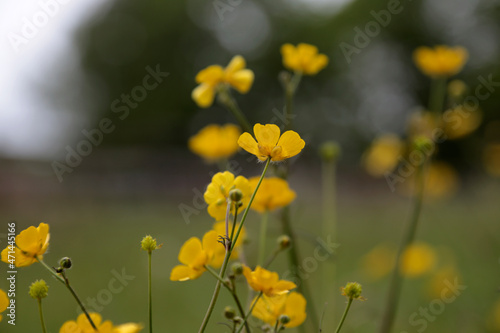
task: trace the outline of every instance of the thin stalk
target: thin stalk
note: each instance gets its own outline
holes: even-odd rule
[[[47,333],[45,325],[43,313],[42,306],[42,302],[41,298],[38,298],[38,304],[40,319],[43,333]]]
[[[390,333],[395,317],[403,282],[403,278],[400,272],[400,259],[402,254],[409,245],[411,245],[415,237],[416,232],[422,208],[425,179],[425,167],[426,163],[424,162],[417,168],[416,175],[416,181],[414,201],[411,215],[407,230],[403,238],[399,248],[391,278],[388,297],[382,322],[379,332],[382,333]]]
[[[149,309],[149,329],[150,333],[152,333],[153,332],[152,323],[152,281],[151,266],[151,262],[152,252],[148,250],[148,281]]]
[[[259,248],[257,265],[258,265],[262,266],[263,262],[264,262],[265,254],[267,230],[268,219],[269,215],[268,211],[265,211],[262,215],[260,229]]]
[[[342,317],[336,330],[335,333],[339,333],[344,322],[346,318],[348,312],[353,301],[353,299],[351,298],[349,298],[348,303]]]
[[[447,79],[444,77],[437,77],[432,80],[431,85],[431,89],[429,99],[429,107],[430,111],[436,113],[436,115],[440,115],[443,110],[444,106],[445,99],[446,93],[446,85]]]
[[[248,120],[239,107],[237,103],[231,95],[227,87],[222,87],[219,92],[219,100],[233,115],[236,119],[243,130],[247,132],[252,133],[252,129]]]
[[[261,296],[262,296],[263,292],[261,291],[258,295],[250,308],[248,312],[244,318],[244,320],[242,324],[238,330],[237,333],[240,333],[242,330],[247,321],[248,318],[252,312],[254,308]]]

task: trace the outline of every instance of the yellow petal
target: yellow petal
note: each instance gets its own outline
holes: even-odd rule
[[[206,108],[210,107],[213,103],[215,95],[215,88],[212,86],[208,84],[201,84],[195,88],[192,92],[192,98],[196,103],[199,107]]]
[[[297,288],[296,284],[290,281],[282,280],[281,280],[273,286],[272,291],[268,296],[279,295],[288,293],[291,289]]]
[[[282,135],[277,144],[277,146],[280,146],[282,150],[280,156],[273,157],[272,161],[278,161],[295,156],[304,148],[305,144],[304,140],[300,138],[299,134],[293,131],[287,131]]]
[[[78,326],[82,331],[84,333],[90,332],[94,332],[94,330],[91,324],[88,319],[84,313],[81,313],[77,318],[76,323],[77,321]],[[97,313],[88,313],[91,318],[93,323],[98,327],[100,326],[102,319],[101,315]]]
[[[9,305],[9,300],[6,293],[1,289],[0,290],[0,312],[2,312],[6,310],[8,305]]]
[[[180,250],[178,258],[180,262],[186,265],[192,265],[198,261],[203,252],[201,241],[197,237],[192,237],[184,243]]]
[[[254,125],[254,134],[260,147],[268,147],[270,151],[276,146],[280,137],[280,132],[281,132],[279,127],[273,124],[262,125],[258,123]]]
[[[78,326],[78,324],[74,321],[66,321],[61,327],[59,331],[59,333],[83,333],[83,332]]]
[[[242,134],[241,135],[238,140],[238,144],[241,148],[254,155],[259,156],[260,156],[260,152],[259,151],[257,142],[255,140],[249,133],[246,132]]]
[[[212,230],[206,233],[203,238],[203,249],[207,254],[209,259],[208,264],[215,268],[219,268],[222,264],[224,259],[225,254],[225,250],[224,245],[218,242],[219,236],[216,231]]]
[[[245,60],[241,55],[237,55],[233,57],[228,65],[225,70],[226,75],[230,74],[234,74],[236,72],[241,70],[245,68],[246,64]]]
[[[254,72],[248,69],[244,69],[238,71],[234,73],[229,77],[227,79],[228,83],[229,83],[238,91],[243,94],[248,92],[248,91],[251,87],[254,80]]]
[[[288,296],[286,300],[284,314],[288,315],[290,319],[289,323],[285,324],[285,327],[290,328],[296,327],[300,325],[305,321],[306,317],[306,299],[300,294],[296,292],[291,292]]]
[[[300,61],[300,59],[298,53],[296,49],[293,45],[289,44],[284,44],[281,48],[281,52],[283,59],[283,65],[287,68],[291,69],[292,70],[301,70]]]
[[[304,72],[305,73],[311,75],[315,75],[327,65],[329,60],[327,56],[323,54],[319,54],[311,60],[309,64],[305,67]]]
[[[123,324],[116,327],[115,328],[113,333],[136,333],[142,330],[143,326],[139,324],[133,323],[125,323],[127,324]],[[101,333],[101,330],[98,332]]]
[[[183,265],[178,265],[173,268],[171,272],[170,279],[172,281],[183,281],[192,280],[197,278],[202,275],[202,274],[205,270],[204,268],[196,269]]]
[[[195,79],[197,83],[202,83],[207,84],[213,87],[215,86],[223,80],[224,76],[224,71],[222,67],[218,65],[212,65],[200,71],[197,75]]]

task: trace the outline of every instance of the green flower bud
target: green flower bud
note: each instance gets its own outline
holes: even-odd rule
[[[243,196],[243,193],[238,189],[234,189],[229,192],[229,197],[232,202],[240,202]]]
[[[237,277],[237,275],[241,275],[243,272],[243,265],[241,263],[237,262],[231,266],[232,273],[233,272]]]
[[[235,309],[229,306],[226,306],[224,310],[224,314],[225,318],[226,318],[231,320],[235,318],[236,314],[236,313]]]
[[[156,239],[152,238],[152,236],[148,235],[144,237],[141,242],[141,248],[146,251],[151,252],[154,250],[161,248],[162,245],[157,245]]]
[[[328,162],[335,161],[339,158],[341,153],[341,149],[340,145],[336,142],[332,141],[328,141],[323,143],[320,147],[319,152],[320,155],[323,160]]]
[[[343,295],[350,299],[364,299],[361,296],[362,291],[362,287],[359,283],[355,282],[348,282],[345,287],[341,288],[342,292],[342,296]]]
[[[291,246],[291,241],[290,237],[286,235],[281,235],[283,236],[278,237],[277,242],[281,250],[283,250]]]
[[[290,317],[286,315],[280,315],[279,319],[280,323],[285,324],[289,323],[290,321]]]
[[[47,297],[48,293],[48,286],[44,280],[37,280],[30,285],[29,294],[32,298],[37,299],[41,299]]]
[[[60,260],[59,264],[62,269],[68,269],[72,267],[72,262],[70,258],[68,257],[64,257]]]

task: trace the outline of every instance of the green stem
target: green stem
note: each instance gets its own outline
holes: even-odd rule
[[[430,111],[435,113],[436,115],[440,115],[443,111],[445,98],[446,94],[446,85],[447,79],[444,77],[438,77],[432,79],[431,85],[431,89],[429,99],[429,105]]]
[[[353,300],[352,298],[349,298],[348,303],[342,317],[336,330],[335,333],[339,333],[344,322]]]
[[[263,292],[261,291],[256,298],[249,310],[245,317],[243,322],[239,329],[238,329],[237,333],[240,333],[245,325],[246,325],[247,321],[247,320],[251,314],[254,308],[261,296],[262,296]]]
[[[222,87],[219,92],[219,100],[234,116],[237,120],[243,130],[247,132],[252,133],[252,129],[249,122],[239,107],[234,99],[231,95],[227,87]]]
[[[260,227],[260,231],[259,248],[257,265],[258,265],[262,266],[265,256],[266,240],[267,230],[268,218],[269,214],[266,210],[262,215],[261,225]]]
[[[149,304],[149,329],[150,333],[152,333],[153,332],[152,323],[153,322],[152,317],[152,281],[151,266],[151,262],[152,252],[148,250],[148,284]]]
[[[47,332],[46,329],[43,314],[42,305],[42,301],[39,297],[38,299],[38,303],[40,319],[41,320],[42,332],[45,333]]]
[[[417,168],[415,182],[416,180],[415,193],[413,207],[407,231],[403,238],[399,248],[392,274],[388,297],[382,322],[379,332],[382,333],[390,333],[395,317],[403,282],[403,278],[400,272],[400,259],[402,254],[413,241],[414,240],[422,208],[425,179],[425,167],[426,163],[424,162]]]
[[[64,277],[65,278],[62,277],[58,274],[41,259],[37,256],[36,258],[38,261],[40,263],[59,281],[65,285],[73,296],[83,312],[89,321],[94,330],[98,332],[98,330],[96,326],[92,320],[89,314],[82,303],[74,290],[70,285],[68,279]]]

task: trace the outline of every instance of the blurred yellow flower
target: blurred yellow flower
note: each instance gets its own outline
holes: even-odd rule
[[[0,290],[0,313],[6,310],[8,306],[10,301],[9,300],[6,293],[1,289]],[[2,320],[2,315],[0,314],[0,323]]]
[[[384,134],[376,138],[368,149],[363,155],[362,159],[362,163],[366,170],[371,176],[378,177],[382,177],[387,173],[392,172],[399,163],[399,157],[403,154],[405,145],[401,139],[397,135],[388,133],[390,134]]]
[[[257,140],[257,142],[250,134],[246,132],[241,135],[238,140],[239,146],[248,152],[258,157],[260,161],[265,161],[269,158],[273,161],[281,161],[299,154],[305,145],[305,141],[300,138],[299,134],[293,131],[287,131],[280,136],[281,131],[279,127],[273,124],[260,125],[259,123],[254,125],[254,134]]]
[[[323,54],[318,54],[318,50],[317,47],[309,44],[301,43],[297,45],[297,47],[287,43],[281,47],[281,52],[283,59],[283,65],[290,70],[297,71],[307,75],[314,75],[327,66],[329,60],[327,56]]]
[[[14,250],[15,262],[15,267],[22,267],[31,265],[37,261],[36,256],[43,260],[43,255],[46,251],[49,245],[50,234],[49,233],[49,225],[41,222],[38,227],[32,226],[24,230],[15,238],[16,246]],[[1,253],[1,260],[4,262],[9,263],[9,249],[7,246]]]
[[[228,66],[224,69],[218,65],[212,65],[200,71],[197,75],[195,79],[199,85],[192,91],[192,97],[199,107],[206,108],[212,105],[218,86],[222,84],[230,86],[243,94],[248,92],[254,80],[254,72],[248,69],[245,69],[246,65],[245,59],[242,56],[238,55],[233,57]]]
[[[500,143],[489,143],[485,148],[483,152],[483,162],[487,172],[492,176],[496,177],[500,177]]]
[[[237,142],[241,132],[240,128],[237,126],[232,124],[228,124],[221,126],[214,124],[212,124],[205,127],[189,139],[188,146],[191,151],[209,161],[227,158],[234,154],[238,151],[239,147]]]
[[[468,58],[468,53],[466,49],[462,47],[450,47],[443,45],[439,45],[432,48],[422,46],[416,49],[413,55],[414,61],[417,67],[426,75],[432,77],[449,77],[456,74],[461,70]]]
[[[284,315],[288,316],[290,320],[284,327],[291,328],[301,325],[306,320],[306,300],[301,293],[294,292],[289,293],[272,297],[264,296],[260,297],[252,311],[253,316],[274,327],[281,316]],[[255,302],[255,297],[253,302]]]
[[[98,329],[99,333],[136,333],[142,330],[142,325],[134,323],[128,323],[117,326],[113,326],[112,322],[108,320],[109,321],[102,322],[102,318],[100,314],[96,313],[89,313],[92,320]],[[75,321],[68,321],[64,323],[60,329],[59,333],[94,333],[96,332],[92,327],[85,314],[80,314]]]
[[[379,279],[389,274],[393,268],[395,263],[396,253],[395,249],[387,244],[380,244],[375,247],[363,256],[361,263],[364,274],[374,280]]]
[[[239,250],[242,245],[246,239],[246,231],[245,227],[242,227],[241,231],[231,254],[230,259],[237,259],[239,254]],[[221,246],[216,248],[215,253],[213,265],[219,267],[222,265],[225,254],[225,247]],[[226,235],[225,225],[225,221],[221,221],[214,224],[213,229],[217,234],[219,236],[225,237]],[[232,224],[230,221],[228,228],[229,237],[231,236]]]
[[[442,127],[448,139],[458,139],[468,135],[476,130],[480,125],[482,120],[482,116],[481,112],[478,108],[472,112],[465,110],[464,106],[460,105],[443,113]]]
[[[267,178],[264,178],[254,199],[251,208],[261,213],[274,210],[288,205],[296,198],[296,193],[289,188],[287,181],[277,177],[271,177]],[[254,177],[249,179],[249,184],[254,192],[260,178],[260,177]]]
[[[269,297],[286,294],[292,289],[297,287],[295,283],[289,281],[283,280],[279,280],[278,273],[269,271],[259,266],[253,271],[248,267],[244,265],[243,273],[249,285],[252,289],[256,291],[260,291],[264,294]]]
[[[240,210],[245,209],[248,205],[252,191],[248,181],[245,177],[241,176],[235,177],[229,170],[224,172],[219,172],[212,177],[212,181],[208,186],[204,194],[204,198],[208,206],[208,213],[218,221],[225,220],[226,213],[229,195],[229,192],[234,189],[238,189],[242,192],[243,196],[242,195]],[[232,211],[234,214],[234,207],[232,207]]]
[[[417,277],[427,273],[433,269],[436,263],[436,253],[432,247],[424,243],[420,243],[416,242],[408,246],[404,251],[401,256],[400,261],[400,270],[401,274],[410,277]]]
[[[458,175],[454,168],[447,163],[443,162],[432,162],[429,167],[426,180],[425,187],[425,197],[432,199],[446,198],[452,195],[457,191],[459,184],[459,180]]]
[[[488,319],[488,328],[493,332],[500,332],[500,299],[498,299],[494,305],[492,310]]]
[[[171,272],[170,279],[173,281],[183,281],[196,279],[206,271],[205,265],[209,265],[215,268],[220,267],[223,261],[225,251],[219,251],[219,248],[224,246],[218,242],[219,235],[213,229],[204,235],[202,242],[198,237],[193,237],[186,241],[181,248],[178,259],[183,265],[178,265],[173,268]]]
[[[434,131],[439,128],[438,124],[438,120],[435,114],[431,112],[425,111],[418,111],[412,113],[409,118],[407,126],[408,136],[412,139],[419,137],[426,137],[432,139],[434,135]]]
[[[460,275],[459,273],[453,264],[447,264],[436,271],[432,276],[429,282],[427,287],[429,296],[432,299],[438,299],[442,297],[443,290],[448,287],[447,280],[449,284],[454,282],[457,278],[460,282]]]

